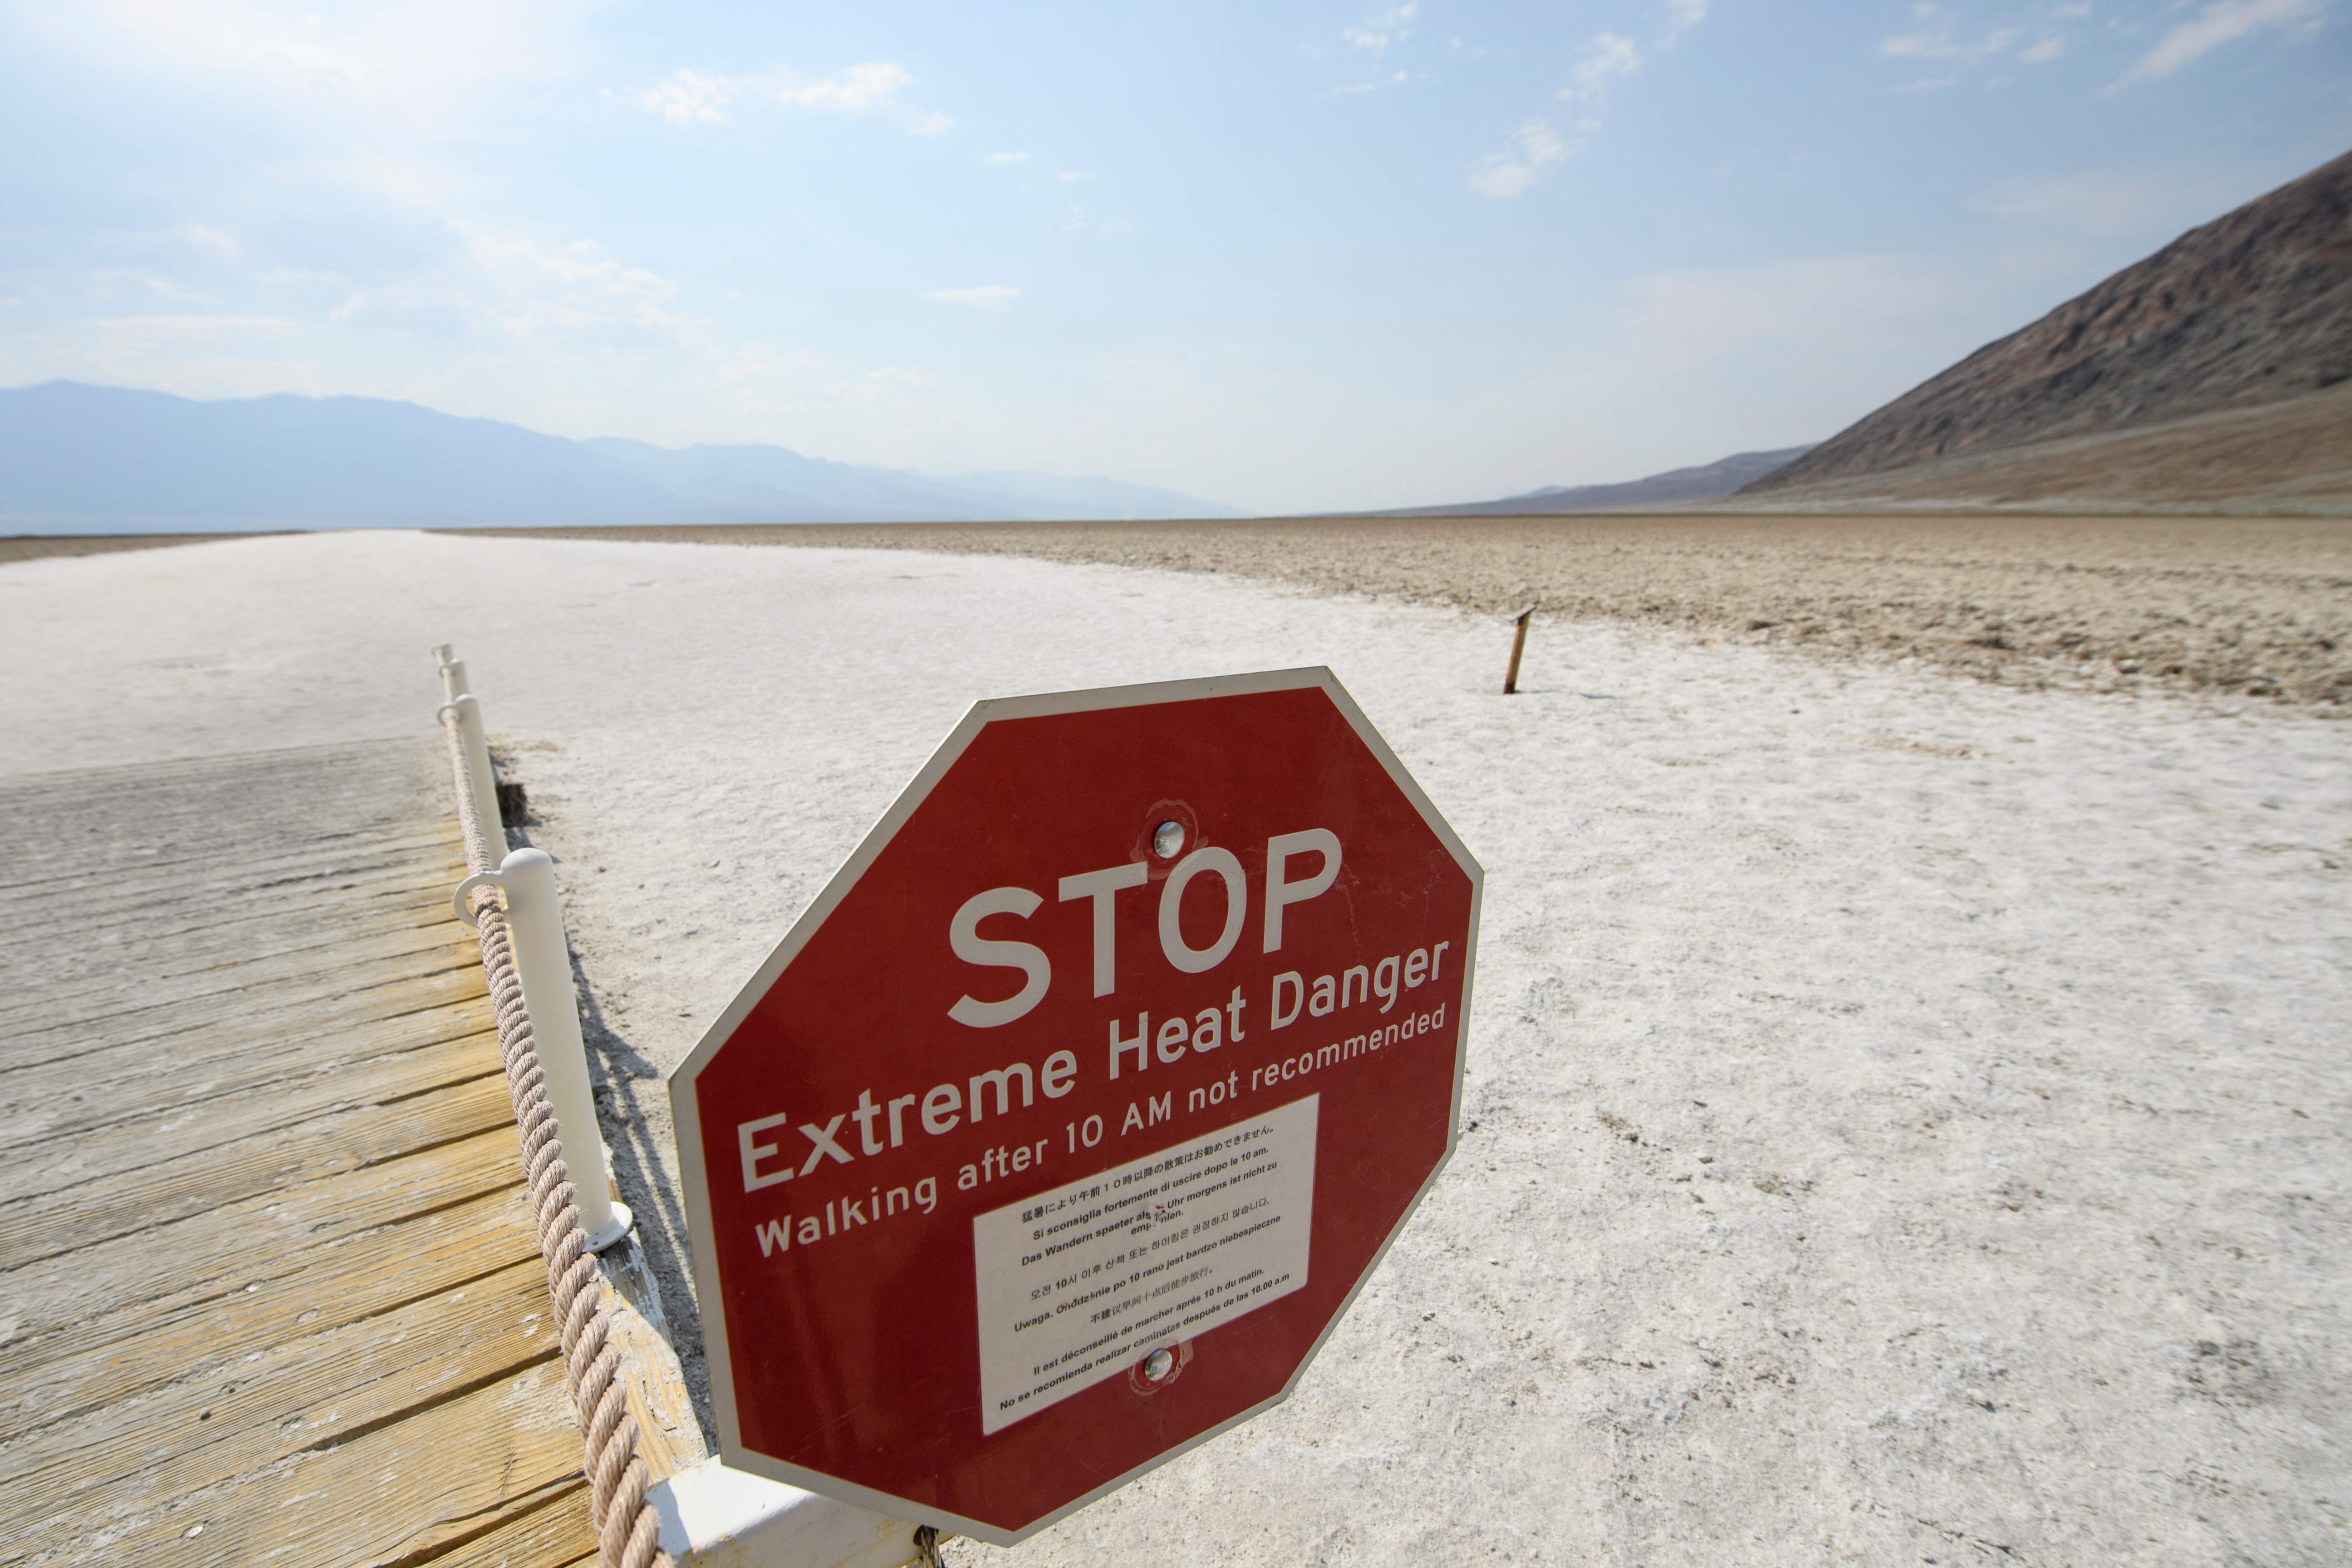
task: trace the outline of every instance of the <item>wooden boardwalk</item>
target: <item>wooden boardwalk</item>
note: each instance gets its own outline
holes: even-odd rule
[[[0,781],[0,1563],[552,1564],[593,1561],[582,1460],[533,1229],[521,1199],[517,1142],[476,945],[450,912],[449,891],[463,871],[442,742],[346,745]]]

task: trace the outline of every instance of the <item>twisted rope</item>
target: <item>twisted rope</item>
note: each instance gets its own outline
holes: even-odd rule
[[[476,904],[478,937],[520,1142],[522,1158],[575,1411],[585,1438],[584,1464],[604,1568],[651,1568],[670,1561],[657,1549],[657,1515],[646,1500],[650,1476],[637,1451],[637,1425],[626,1409],[619,1351],[599,1293],[600,1274],[579,1222],[575,1191],[565,1161],[516,968],[502,901],[491,900]],[[468,872],[495,870],[498,863],[483,826],[457,720],[444,714]]]

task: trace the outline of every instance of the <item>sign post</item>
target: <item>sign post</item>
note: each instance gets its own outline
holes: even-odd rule
[[[1320,668],[981,702],[969,712],[670,1079],[721,1454],[729,1466],[1007,1545],[1285,1397],[1448,1156],[1456,1131],[1481,871],[1329,672]]]

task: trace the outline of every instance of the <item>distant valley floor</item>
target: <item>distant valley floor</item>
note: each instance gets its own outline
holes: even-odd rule
[[[2165,686],[2301,704],[2352,706],[2352,519],[1969,516],[1717,516],[1373,518],[1160,523],[927,524],[521,531],[537,537],[889,548],[1119,564],[1242,576],[1506,614],[1532,603],[1548,615],[1666,623],[1699,636],[1927,662],[2011,685]]]

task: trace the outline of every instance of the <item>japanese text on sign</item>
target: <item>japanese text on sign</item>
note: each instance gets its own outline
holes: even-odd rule
[[[983,1431],[990,1434],[1111,1376],[1154,1349],[1204,1333],[1302,1287],[1307,1283],[1319,1095],[1284,1107],[973,1219]]]

